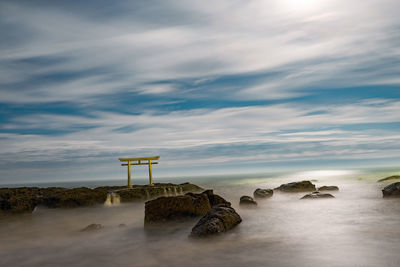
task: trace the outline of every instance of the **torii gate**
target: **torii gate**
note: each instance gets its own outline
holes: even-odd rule
[[[121,166],[128,166],[128,187],[130,188],[132,187],[131,178],[131,165],[148,165],[149,167],[149,185],[153,186],[154,185],[152,179],[152,164],[158,164],[158,162],[152,162],[152,160],[157,160],[161,157],[160,156],[154,156],[156,157],[151,157],[131,158],[120,158],[118,159],[122,162],[129,162],[127,163],[121,164]],[[132,160],[135,163],[131,163]]]

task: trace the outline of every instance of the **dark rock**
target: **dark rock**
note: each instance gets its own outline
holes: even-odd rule
[[[231,229],[240,223],[242,220],[240,216],[232,207],[228,207],[222,204],[215,206],[202,217],[199,221],[192,229],[190,236],[195,238],[204,237],[221,233],[225,232]]]
[[[391,184],[387,186],[382,190],[383,196],[384,198],[397,197],[397,198],[400,197],[400,182],[396,182],[396,183]]]
[[[67,189],[63,189],[51,190],[44,192],[44,195],[42,204],[50,208],[72,208],[84,206],[91,206],[97,204],[104,203],[106,199],[107,194],[104,192],[88,188],[82,187],[81,188]]]
[[[211,208],[209,200],[206,194],[197,194],[189,193],[183,196],[167,197],[160,197],[156,199],[149,201],[145,202],[145,224],[155,224],[170,221],[177,220],[181,220],[188,217],[192,217],[206,214]]]
[[[220,196],[213,193],[213,190],[207,190],[203,192],[202,193],[202,194],[206,194],[209,200],[211,208],[212,207],[216,205],[224,204],[226,206],[231,206],[231,203],[227,201],[223,198]]]
[[[261,189],[259,188],[255,190],[253,194],[254,198],[268,198],[272,197],[273,193],[273,190],[271,189]]]
[[[81,230],[83,232],[94,231],[102,229],[104,227],[100,224],[91,224]]]
[[[38,204],[50,208],[72,208],[84,206],[90,206],[104,203],[107,197],[107,193],[112,191],[120,195],[121,202],[141,201],[160,196],[165,195],[165,188],[175,188],[176,194],[180,194],[184,192],[195,192],[205,189],[189,183],[185,183],[180,185],[162,183],[158,183],[153,186],[134,185],[132,189],[125,186],[108,186],[98,187],[94,189],[82,187],[70,189],[58,187],[41,188],[33,187],[9,188],[0,188],[0,212],[7,214],[14,213],[32,212]]]
[[[378,180],[378,182],[382,182],[390,180],[395,180],[400,179],[400,175],[394,175],[392,176],[391,176]]]
[[[40,192],[39,188],[35,187],[23,187],[19,188],[0,188],[0,211],[7,213],[15,213],[32,212],[37,205],[41,203]]]
[[[240,200],[239,204],[242,205],[254,206],[258,204],[257,203],[252,197],[248,196],[242,196],[240,199]]]
[[[179,184],[178,186],[181,187],[184,193],[191,192],[199,192],[204,190],[204,189],[196,185],[186,182],[186,183]]]
[[[319,192],[314,192],[310,194],[305,195],[300,199],[313,199],[330,198],[334,198],[334,196],[330,194],[326,193],[327,194],[323,194]]]
[[[306,192],[315,191],[316,189],[314,184],[313,184],[309,181],[303,181],[299,182],[295,182],[284,184],[277,188],[274,189],[277,190],[284,192]]]
[[[323,187],[320,187],[319,186],[318,191],[337,191],[340,189],[336,186],[321,186]]]
[[[126,224],[122,223],[118,225],[119,228],[123,228],[127,226]]]

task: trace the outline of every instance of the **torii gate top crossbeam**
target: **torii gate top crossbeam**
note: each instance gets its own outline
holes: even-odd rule
[[[156,156],[152,157],[148,157],[132,158],[119,158],[119,159],[121,162],[126,161],[132,161],[147,160],[157,160],[161,157],[159,156]]]
[[[128,168],[128,187],[132,187],[131,178],[131,165],[148,165],[149,167],[149,185],[153,186],[152,175],[152,164],[158,164],[158,162],[152,162],[152,160],[157,160],[161,157],[160,156],[157,156],[153,157],[149,157],[129,158],[120,158],[118,159],[122,162],[128,162],[120,165],[125,166],[129,167]],[[131,163],[131,161],[136,162],[138,163]]]

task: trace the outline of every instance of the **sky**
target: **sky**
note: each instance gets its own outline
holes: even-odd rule
[[[400,166],[400,1],[396,0],[221,0],[208,2],[193,0],[126,1],[90,0],[38,0],[34,1],[0,0],[0,183],[21,183],[33,181],[54,181],[126,178],[126,167],[120,167],[119,157],[162,156],[153,170],[156,177],[314,169],[386,166]],[[134,175],[145,176],[147,169],[134,168]]]

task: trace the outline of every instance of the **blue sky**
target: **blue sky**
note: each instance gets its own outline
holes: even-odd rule
[[[14,1],[0,1],[0,182],[48,181],[125,178],[125,168],[120,167],[117,157],[161,155],[160,164],[154,170],[156,176],[174,176],[223,173],[256,172],[312,168],[341,168],[383,166],[398,166],[400,154],[400,21],[398,14],[400,2],[395,0],[336,1],[332,0],[218,1],[207,4],[202,1],[154,0],[142,1]],[[144,177],[146,171],[138,169],[137,174]]]

